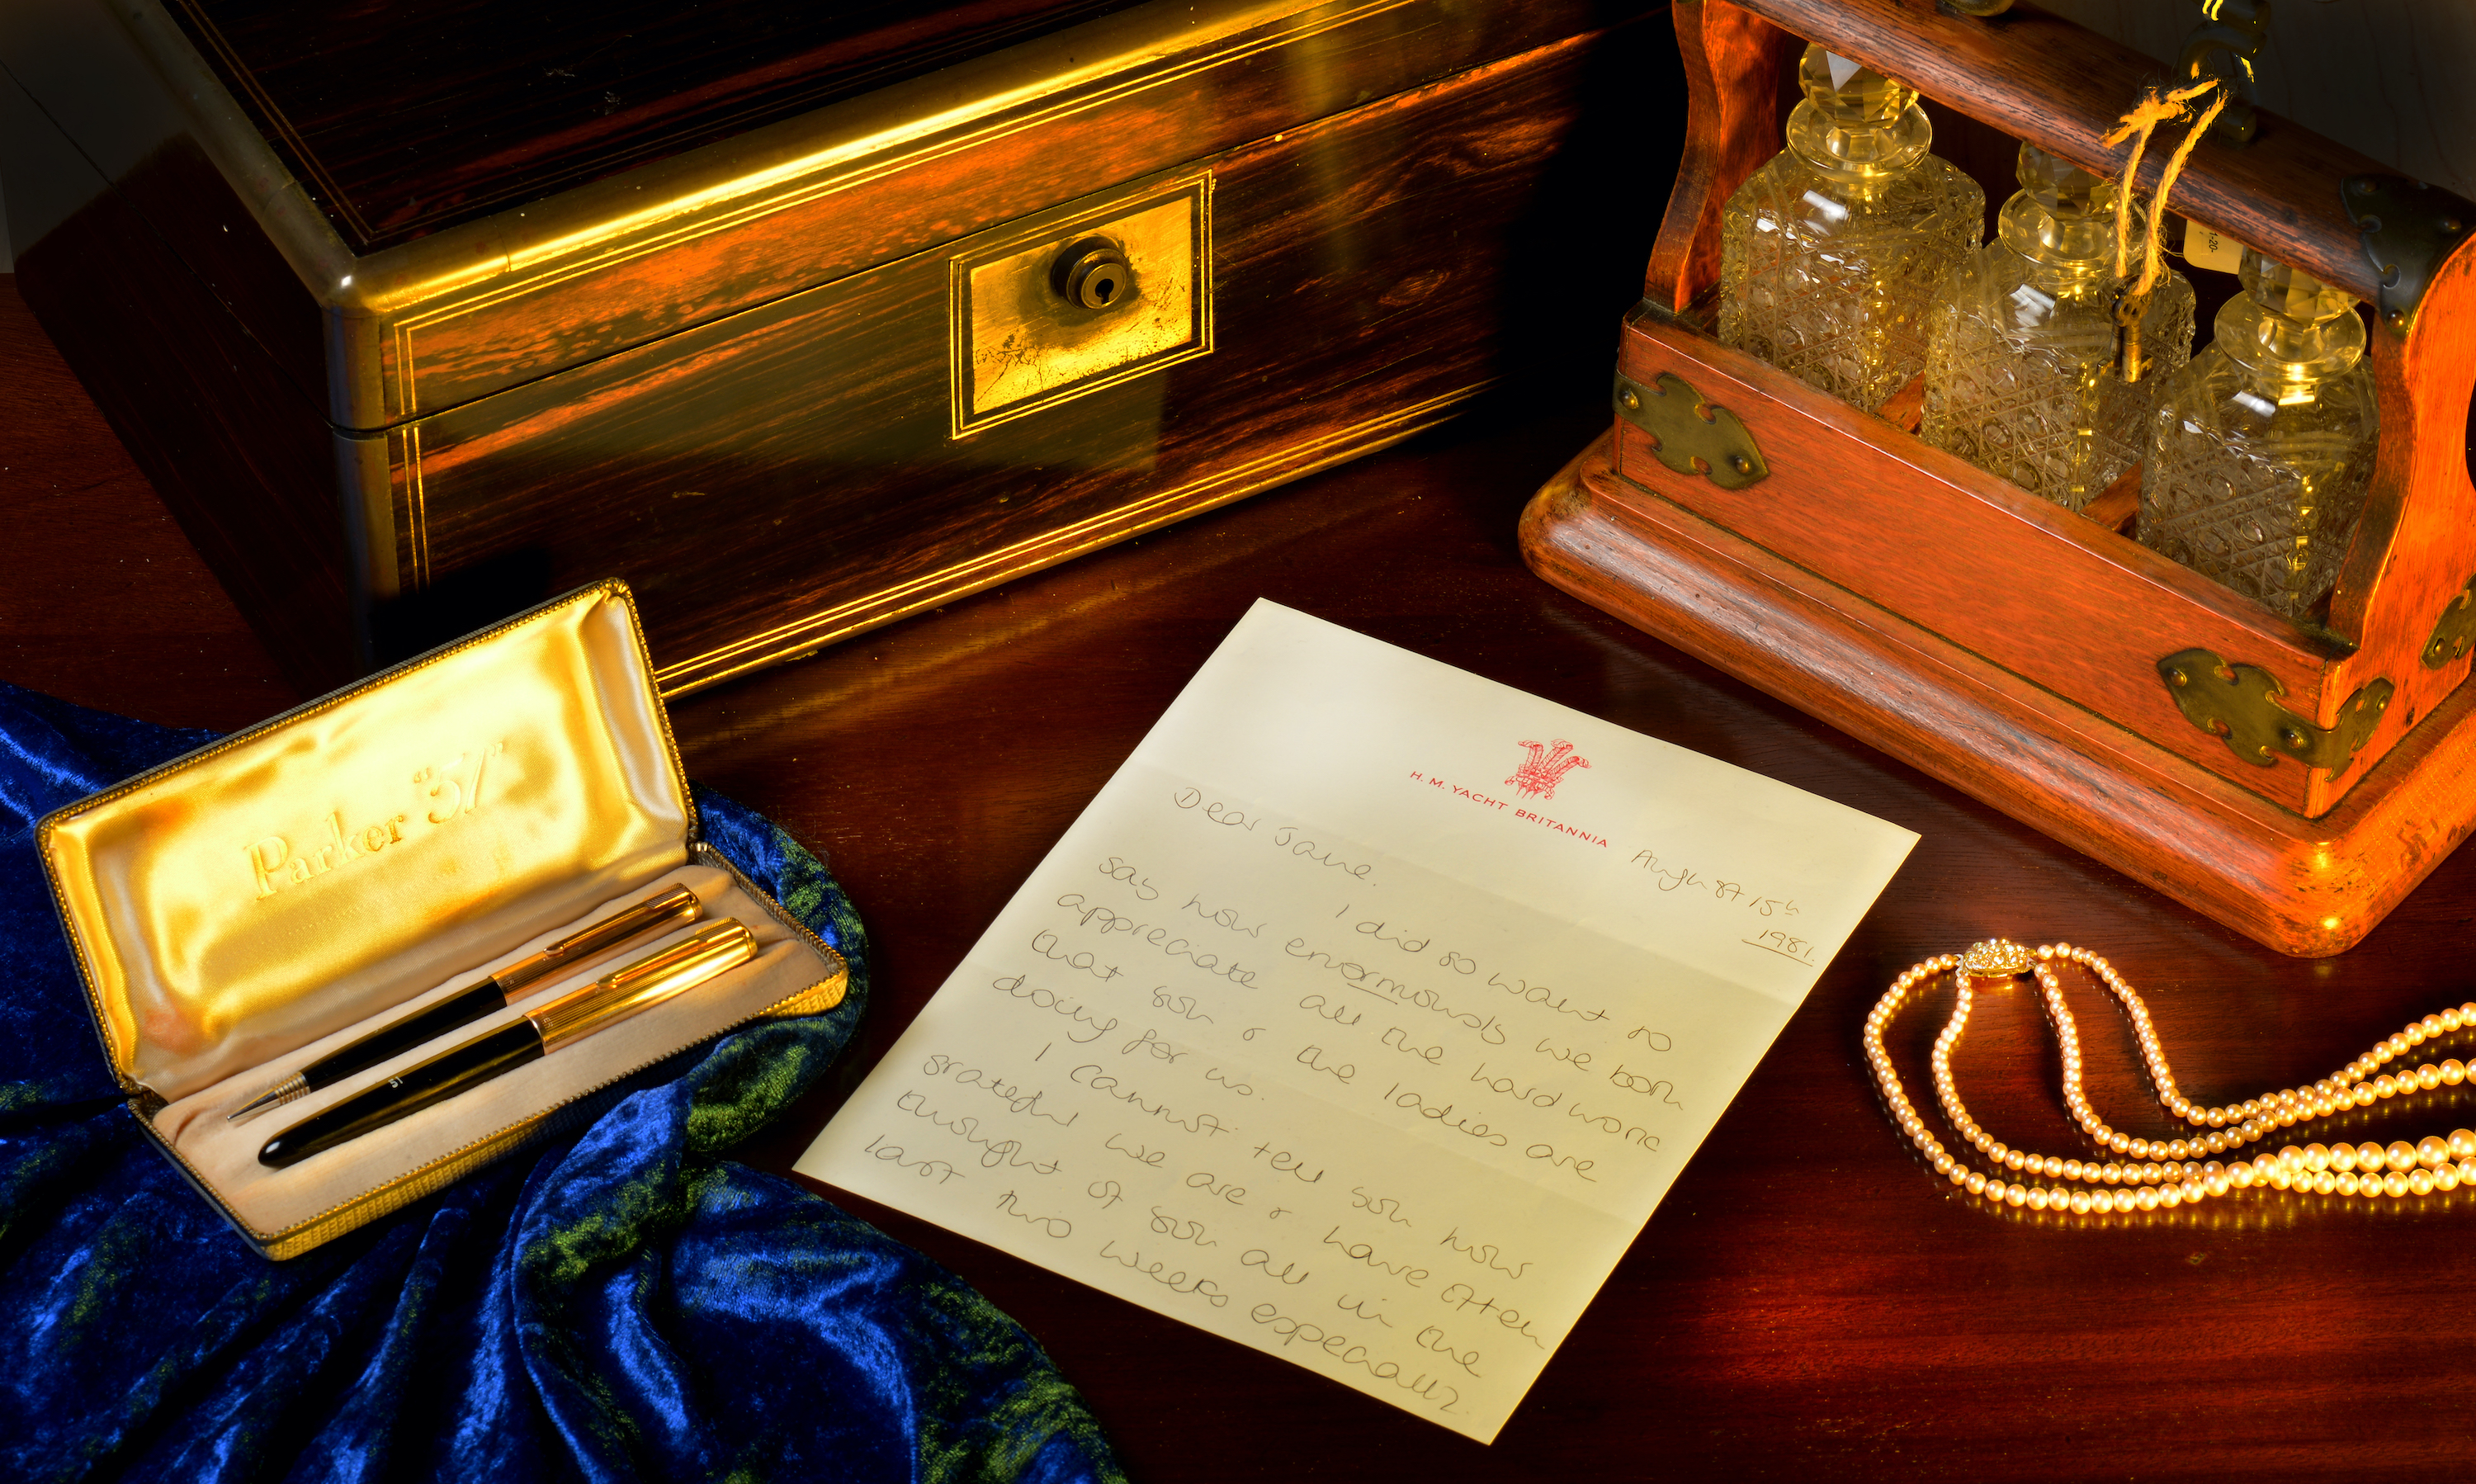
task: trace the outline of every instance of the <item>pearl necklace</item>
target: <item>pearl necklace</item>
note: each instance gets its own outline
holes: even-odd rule
[[[2005,940],[1986,940],[1960,953],[1929,958],[1901,974],[1867,1017],[1863,1041],[1870,1068],[1896,1124],[1937,1172],[1971,1194],[2018,1207],[2083,1214],[2170,1208],[2255,1187],[2367,1197],[2423,1196],[2476,1185],[2476,1130],[2408,1142],[2293,1146],[2222,1163],[2216,1158],[2288,1126],[2388,1099],[2464,1082],[2471,1071],[2456,1058],[2389,1074],[2379,1070],[2427,1040],[2476,1024],[2476,1001],[2410,1024],[2325,1079],[2224,1106],[2196,1106],[2178,1091],[2142,1001],[2104,957],[2064,943],[2030,949]],[[1970,1118],[1957,1092],[1949,1062],[1971,1010],[1973,979],[2006,979],[2034,975],[2054,1023],[2062,1055],[2064,1101],[2077,1123],[2113,1158],[2104,1162],[2042,1155],[2005,1147]],[[2154,1141],[2125,1135],[2105,1124],[2084,1096],[2078,1033],[2053,965],[2077,963],[2121,1002],[2163,1107],[2195,1130],[2190,1137]],[[1951,1125],[1997,1170],[1992,1176],[1969,1168],[1949,1152],[1910,1101],[1884,1047],[1883,1032],[1914,990],[1953,970],[1958,1000],[1931,1052],[1937,1096]]]

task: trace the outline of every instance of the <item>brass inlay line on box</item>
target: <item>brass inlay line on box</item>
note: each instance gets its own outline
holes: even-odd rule
[[[479,281],[490,285],[458,297],[454,284],[415,286],[408,297],[430,300],[433,307],[411,309],[393,323],[402,390],[400,415],[411,415],[416,368],[412,333],[580,276],[696,239],[1100,107],[1130,94],[1159,87],[1403,7],[1414,0],[1374,0],[1302,24],[1197,55],[1177,64],[1126,78],[997,122],[939,136],[932,132],[971,113],[967,107],[903,118],[777,166],[692,183],[654,206],[582,227],[557,238],[506,254],[503,272]],[[1037,77],[993,92],[980,106],[992,112],[1036,91],[1039,80],[1053,76],[1042,52]],[[474,283],[471,267],[460,264],[445,277]],[[912,148],[872,159],[908,139],[925,140]],[[710,205],[745,197],[738,206],[706,213]],[[494,216],[467,226],[477,229],[501,220]],[[698,218],[678,226],[664,226],[682,217]],[[529,269],[564,259],[556,268]],[[1252,22],[1251,13],[1232,20]]]
[[[188,33],[155,0],[82,0],[122,26],[145,62],[161,72],[199,143],[239,193],[244,207],[328,313],[332,328],[359,350],[328,410],[338,427],[374,431],[416,414],[412,330],[710,235],[1150,89],[1434,0],[1367,0],[1300,13],[1297,0],[1202,0],[1144,5],[790,119],[363,256],[351,248]],[[310,185],[336,196],[303,155]]]
[[[223,63],[229,78],[237,81],[260,113],[274,128],[331,206],[356,235],[366,240],[373,235],[350,199],[342,192],[289,120],[259,84],[256,77],[195,0],[171,0]]]
[[[1211,253],[1211,171],[1204,170],[1166,182],[1152,181],[1114,201],[1042,212],[996,240],[951,259],[950,377],[954,400],[972,396],[969,275],[1000,269],[1011,259],[1037,260],[1122,224],[1140,228],[1120,244],[1134,253],[1137,299],[1121,310],[1091,311],[1059,326],[1064,348],[1106,357],[1114,346],[1135,358],[1059,385],[1044,385],[1003,403],[991,415],[965,420],[959,399],[952,414],[955,435],[1057,405],[1178,362],[1211,354],[1215,343]],[[408,591],[425,587],[432,576],[420,422],[402,428],[407,516],[405,585]],[[1155,316],[1147,302],[1165,297],[1173,300]],[[1178,272],[1146,272],[1175,260],[1181,264]]]
[[[1255,476],[1293,463],[1283,478],[1296,478],[1410,437],[1442,420],[1442,412],[1495,384],[1490,378],[1104,511],[1077,522],[656,669],[654,680],[666,701],[974,591],[1025,570],[1020,560],[1047,550],[1045,562],[1060,561],[1168,521],[1231,502],[1264,486]],[[701,675],[703,667],[736,657],[740,662]],[[1134,523],[1154,513],[1158,517],[1141,526]]]
[[[404,454],[409,498],[408,557],[410,567],[408,590],[418,590],[428,585],[430,571],[426,509],[426,492],[421,462],[420,426],[412,423],[404,430]]]

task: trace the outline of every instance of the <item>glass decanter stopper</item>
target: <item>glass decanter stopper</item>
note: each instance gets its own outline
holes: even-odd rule
[[[2138,321],[2142,368],[2138,382],[2123,380],[2115,306],[2127,284],[2114,274],[2117,186],[2025,142],[2016,167],[2021,188],[1999,211],[1997,237],[1956,271],[1931,318],[1920,435],[1928,442],[2057,504],[2077,511],[2146,455],[2150,416],[2163,382],[2190,360],[2194,322],[2194,289],[2170,269],[2153,285]],[[2145,241],[2145,223],[2138,224],[2131,242],[2135,261]]]
[[[1933,133],[1910,87],[1809,45],[1797,74],[1807,98],[1794,109],[1786,129],[1788,148],[1753,174],[1724,207],[1719,337],[1869,411],[1905,386],[1924,366],[1927,315],[1948,273],[1981,238],[1985,194],[1972,179],[1929,151]]]
[[[2144,544],[2289,616],[2304,615],[2333,584],[2358,520],[2374,461],[2378,423],[2372,376],[2363,359],[2367,336],[2349,296],[2247,248],[2240,269],[2244,291],[2218,310],[2213,343],[2162,386],[2142,484],[2137,537]]]

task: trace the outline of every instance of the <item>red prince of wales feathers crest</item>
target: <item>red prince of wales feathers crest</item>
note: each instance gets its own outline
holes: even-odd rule
[[[1557,739],[1546,746],[1536,741],[1523,741],[1519,744],[1529,752],[1529,756],[1505,782],[1526,798],[1552,799],[1556,784],[1572,769],[1590,767],[1588,760],[1578,755],[1568,741]]]

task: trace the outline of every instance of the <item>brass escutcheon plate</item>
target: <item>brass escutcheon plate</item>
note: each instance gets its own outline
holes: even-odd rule
[[[1027,415],[1214,351],[1211,174],[1207,171],[1047,211],[971,240],[950,260],[950,436],[959,438],[989,426]],[[1095,265],[1110,279],[1108,292],[1092,292]]]
[[[1647,433],[1656,456],[1665,467],[1681,474],[1700,474],[1722,489],[1742,489],[1767,477],[1770,469],[1751,434],[1734,414],[1712,404],[1677,375],[1664,371],[1649,384],[1617,374],[1613,400],[1618,415]]]

